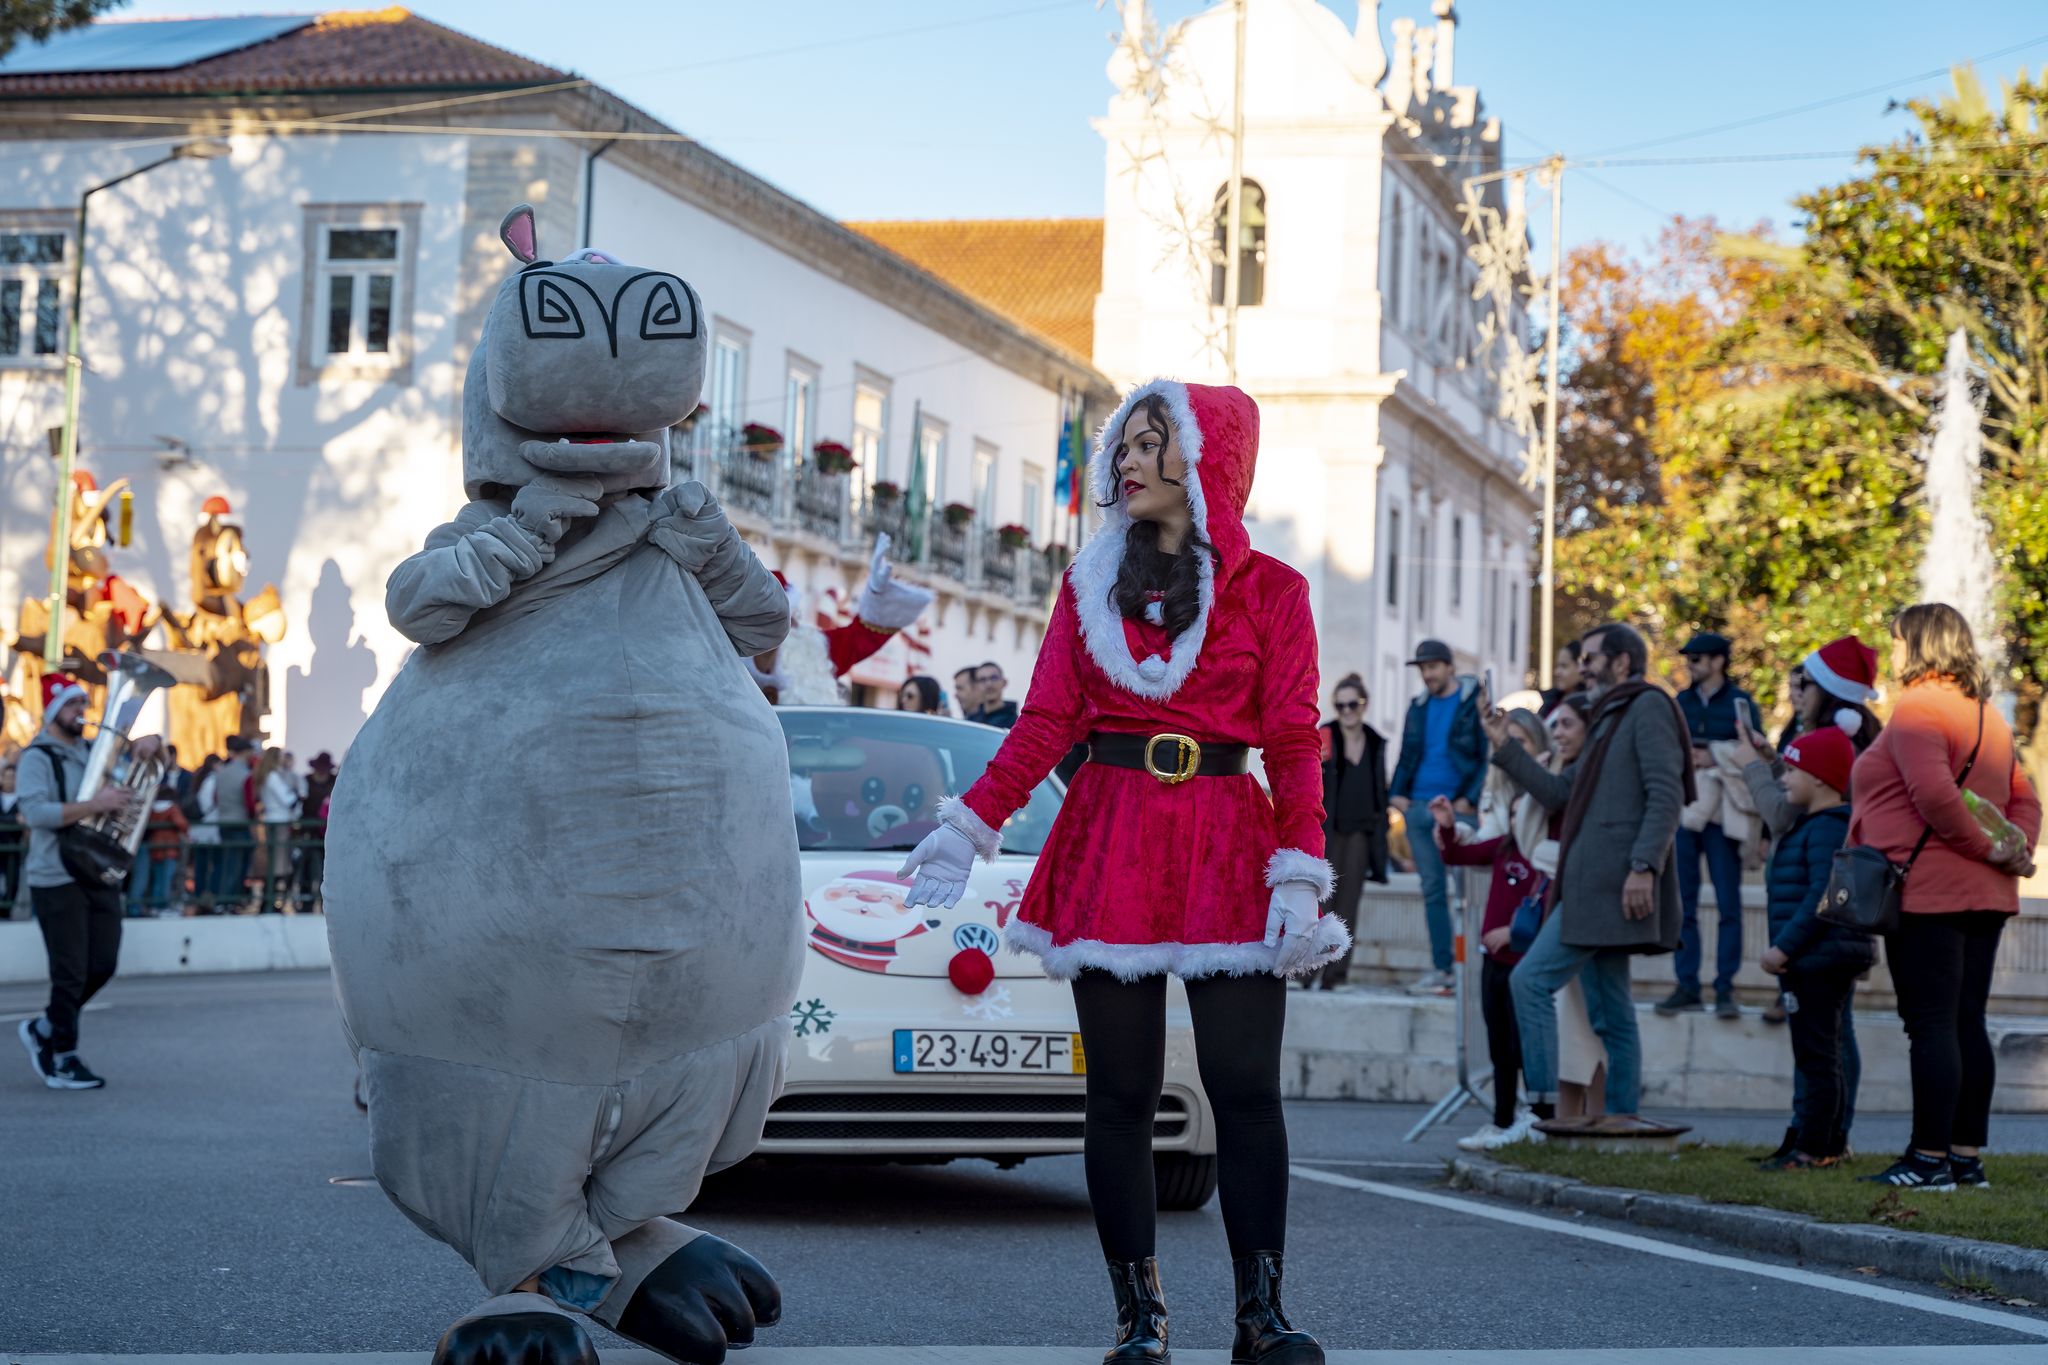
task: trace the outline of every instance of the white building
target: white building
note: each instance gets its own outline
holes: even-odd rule
[[[814,598],[848,600],[860,584],[873,527],[887,525],[918,550],[904,574],[940,591],[925,623],[855,678],[887,691],[911,669],[941,674],[987,658],[1028,677],[1054,572],[1045,555],[1002,548],[995,528],[1017,523],[1042,547],[1059,532],[1052,494],[1063,420],[1112,396],[1091,365],[586,83],[398,10],[257,19],[111,22],[16,50],[0,68],[0,455],[0,613],[42,590],[55,474],[47,433],[62,415],[61,319],[80,195],[201,134],[226,140],[227,158],[172,161],[93,196],[84,256],[82,468],[134,481],[136,539],[114,565],[152,600],[188,607],[187,548],[205,498],[224,494],[247,529],[252,583],[278,584],[291,633],[270,651],[273,735],[303,754],[344,747],[410,649],[384,618],[383,581],[461,501],[460,384],[484,311],[511,262],[495,235],[502,213],[521,199],[536,205],[544,254],[594,242],[636,263],[673,270],[696,284],[716,329],[706,414],[678,437],[749,539]],[[868,490],[910,479],[915,424],[933,517],[915,534]],[[807,454],[822,439],[852,446],[861,466],[851,478],[819,475]],[[733,435],[746,422],[778,429],[784,452],[759,462]],[[937,511],[950,501],[973,509],[964,533]]]
[[[1250,524],[1256,545],[1302,569],[1314,590],[1325,684],[1355,669],[1370,685],[1373,722],[1394,736],[1414,680],[1404,665],[1421,637],[1445,639],[1469,671],[1493,670],[1502,694],[1521,685],[1530,655],[1531,530],[1539,500],[1521,481],[1523,440],[1496,416],[1497,397],[1479,360],[1480,316],[1459,218],[1463,178],[1499,168],[1499,126],[1481,117],[1476,90],[1454,84],[1456,21],[1450,0],[1433,0],[1433,23],[1393,20],[1390,60],[1375,0],[1361,3],[1355,32],[1317,0],[1247,0],[1244,76],[1244,214],[1236,381],[1260,402],[1263,440]],[[1221,210],[1230,173],[1235,34],[1233,5],[1221,3],[1164,33],[1149,33],[1143,4],[1126,5],[1127,36],[1108,66],[1115,93],[1097,127],[1106,141],[1106,216],[1100,224],[868,224],[865,230],[993,304],[1075,344],[1066,318],[1030,318],[1027,299],[1065,299],[1076,289],[1073,253],[1044,246],[1055,229],[1072,244],[1099,232],[1093,325],[1084,331],[1093,361],[1122,387],[1160,374],[1218,383],[1225,378]],[[1004,237],[1038,245],[1000,281],[978,263]]]

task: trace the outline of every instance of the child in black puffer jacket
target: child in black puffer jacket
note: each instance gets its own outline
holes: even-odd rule
[[[1850,738],[1838,728],[1824,727],[1796,738],[1784,751],[1786,798],[1801,812],[1772,855],[1767,877],[1771,945],[1760,962],[1764,970],[1783,977],[1792,1045],[1804,1097],[1790,1148],[1762,1163],[1766,1170],[1800,1170],[1832,1165],[1842,1159],[1846,1146],[1841,1020],[1858,978],[1878,960],[1872,936],[1820,920],[1817,910],[1831,873],[1833,856],[1845,843],[1851,810],[1846,795],[1856,752]]]

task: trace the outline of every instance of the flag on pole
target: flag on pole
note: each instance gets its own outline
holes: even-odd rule
[[[1062,461],[1067,479],[1066,505],[1070,516],[1079,517],[1082,501],[1082,490],[1086,483],[1087,444],[1082,411],[1078,399],[1063,434],[1066,446]]]
[[[909,559],[913,564],[923,560],[927,519],[930,509],[926,484],[927,474],[922,440],[921,399],[914,405],[913,420],[910,436],[911,446],[908,485],[905,491],[906,527],[909,546]]]

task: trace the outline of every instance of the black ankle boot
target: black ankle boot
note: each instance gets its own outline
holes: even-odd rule
[[[1118,1315],[1115,1344],[1103,1359],[1106,1365],[1164,1365],[1170,1358],[1167,1342],[1168,1326],[1156,1256],[1136,1262],[1107,1262]]]
[[[1236,1330],[1231,1359],[1234,1365],[1324,1365],[1325,1357],[1319,1344],[1310,1334],[1294,1329],[1285,1316],[1280,1299],[1283,1257],[1279,1252],[1256,1252],[1233,1263],[1237,1295]]]

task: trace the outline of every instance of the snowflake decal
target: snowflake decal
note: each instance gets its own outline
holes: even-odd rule
[[[836,1013],[825,1007],[820,998],[807,1001],[800,1001],[790,1010],[796,1037],[827,1034],[836,1018]]]
[[[987,1022],[1011,1017],[1014,1011],[1010,1003],[1011,993],[1007,987],[993,985],[964,1005],[963,1012],[967,1017]]]

